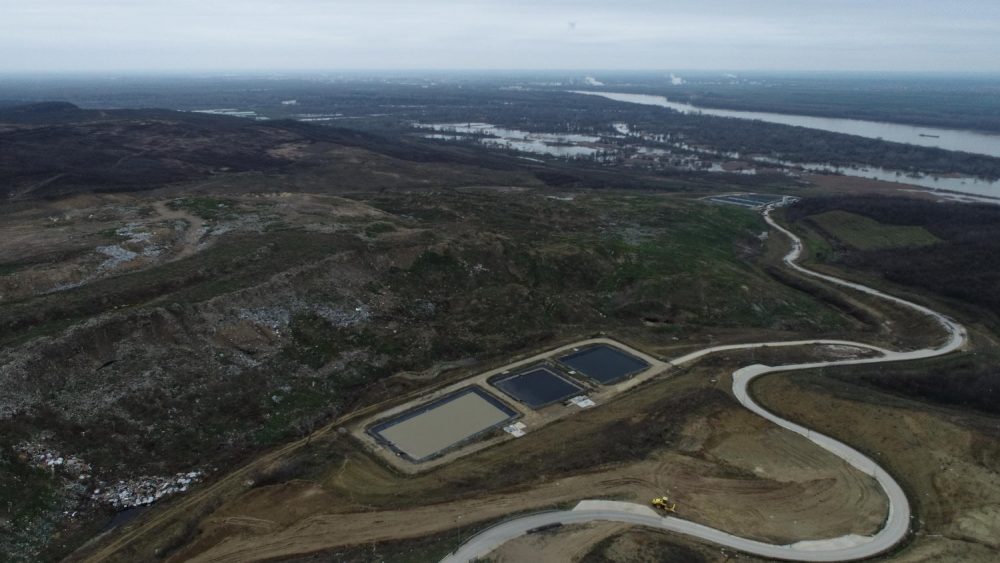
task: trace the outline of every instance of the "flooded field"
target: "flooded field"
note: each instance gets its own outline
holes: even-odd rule
[[[971,177],[947,177],[912,174],[872,167],[841,167],[812,163],[787,163],[787,165],[801,168],[806,171],[816,173],[831,173],[890,182],[895,182],[918,186],[934,190],[944,190],[993,197],[1000,197],[1000,181],[993,181]]]
[[[193,110],[192,113],[200,113],[214,115],[219,115],[249,119],[252,119],[258,121],[265,121],[271,119],[256,112],[257,111],[247,110],[242,110],[234,108],[221,108],[219,109],[215,109]]]
[[[935,190],[944,190],[989,197],[1000,197],[1000,181],[968,177],[936,176],[862,166],[837,166],[821,163],[790,161],[756,155],[744,155],[690,145],[680,138],[632,130],[624,123],[611,123],[614,134],[604,137],[592,135],[530,132],[500,127],[486,123],[417,124],[416,127],[435,131],[422,136],[431,139],[474,142],[495,148],[563,158],[589,158],[597,160],[622,161],[635,165],[655,168],[718,173],[753,175],[762,170],[772,173],[797,174],[836,174],[912,185]]]
[[[784,114],[704,108],[684,103],[673,102],[662,96],[622,93],[582,91],[573,91],[579,94],[599,96],[616,101],[663,107],[684,113],[695,113],[723,117],[753,120],[802,127],[889,141],[1000,157],[1000,135],[991,135],[977,132],[907,125],[883,122]]]
[[[488,123],[452,123],[450,124],[420,124],[416,127],[434,130],[438,133],[426,134],[426,138],[449,140],[471,139],[486,145],[494,147],[566,158],[583,157],[592,157],[603,149],[599,145],[602,137],[589,135],[530,132],[499,127]]]

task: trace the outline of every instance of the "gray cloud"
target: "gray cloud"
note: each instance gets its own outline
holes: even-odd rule
[[[614,2],[603,0],[410,0],[0,0],[0,71],[65,70],[177,70],[534,68],[723,69],[931,70],[1000,71],[1000,3],[995,0],[964,0],[960,3],[931,0],[777,0],[743,1],[641,0]]]

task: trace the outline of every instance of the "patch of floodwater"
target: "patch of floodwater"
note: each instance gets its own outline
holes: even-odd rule
[[[218,109],[192,110],[192,113],[198,113],[216,115],[221,115],[251,119],[259,121],[269,120],[270,118],[262,116],[251,110],[241,110],[233,108],[222,108]]]
[[[437,131],[424,137],[452,140],[457,140],[468,137],[488,146],[538,154],[545,154],[553,156],[568,158],[592,156],[603,150],[595,145],[601,141],[600,136],[565,133],[538,133],[500,127],[486,123],[453,123],[449,124],[414,124],[418,128],[429,129]]]
[[[935,190],[945,190],[985,196],[1000,197],[1000,181],[992,181],[968,177],[945,177],[907,174],[902,172],[870,167],[832,167],[819,165],[815,168],[808,164],[799,165],[807,170],[816,171],[824,169],[828,171],[832,169],[835,173],[864,178],[870,178],[890,182],[894,182],[914,185]]]
[[[972,195],[961,194],[945,192],[936,192],[935,194],[939,199],[962,203],[985,203],[995,205],[1000,205],[1000,199],[991,197],[980,197]],[[914,190],[903,190],[906,191],[921,193],[926,193],[922,190]]]
[[[838,118],[830,118],[798,115],[705,108],[685,103],[673,102],[662,96],[637,94],[585,91],[572,91],[573,93],[598,96],[616,101],[662,107],[685,113],[754,120],[827,131],[908,144],[1000,157],[1000,136],[971,131],[915,126],[883,122]]]
[[[750,165],[743,167],[727,169],[724,164],[721,164],[713,162],[707,171],[711,172],[735,174],[750,175],[757,175],[757,169]]]
[[[720,163],[715,161],[721,155],[708,151],[689,151],[697,154],[674,151],[667,148],[644,146],[639,146],[632,158],[657,161],[675,168],[692,171],[707,172],[732,172],[724,169]],[[680,145],[672,145],[678,149],[689,150]],[[709,157],[699,156],[703,154]]]
[[[713,162],[709,165],[704,158],[674,153],[669,149],[642,145],[637,148],[636,154],[650,157],[675,159],[674,165],[687,169],[707,172],[752,175],[758,173],[753,163],[776,164],[793,170],[800,169],[808,173],[835,174],[907,184],[935,190],[944,190],[984,196],[1000,197],[1000,182],[968,177],[947,177],[913,174],[874,167],[854,166],[837,166],[820,163],[801,163],[753,155],[744,156],[739,153],[722,151],[687,144],[668,135],[650,135],[632,130],[626,123],[613,123],[612,127],[619,134],[653,142],[666,143],[681,150],[710,157]],[[599,136],[578,134],[536,133],[498,127],[488,123],[453,123],[449,124],[416,124],[415,127],[436,131],[423,136],[427,138],[453,141],[472,139],[488,146],[568,158],[594,156],[603,149],[596,146],[601,140]],[[740,169],[728,170],[717,160],[751,160],[748,166]]]
[[[754,161],[776,164],[792,168],[800,168],[806,172],[822,174],[839,174],[849,176],[918,186],[935,190],[944,190],[991,197],[1000,197],[1000,180],[991,181],[972,177],[957,177],[916,174],[876,167],[856,166],[837,166],[829,164],[815,163],[800,163],[764,157],[749,157]]]
[[[554,143],[596,143],[600,141],[600,136],[591,135],[564,133],[538,133],[500,127],[487,123],[453,123],[451,124],[416,124],[417,127],[432,129],[438,131],[462,134],[473,134],[490,135],[507,139],[524,139],[528,138],[541,140]]]
[[[638,154],[660,156],[670,156],[674,154],[667,149],[645,146],[640,146],[637,151]]]
[[[575,145],[554,145],[540,140],[532,139],[517,140],[484,138],[481,142],[488,145],[494,145],[499,147],[522,152],[527,152],[539,154],[546,154],[554,156],[568,158],[594,156],[600,149]]]
[[[305,122],[322,122],[335,120],[340,118],[344,115],[340,113],[334,114],[297,114],[293,116],[294,120]]]
[[[805,172],[819,174],[835,174],[912,185],[935,190],[944,190],[991,197],[1000,197],[1000,180],[989,180],[972,177],[957,177],[916,174],[876,167],[856,166],[839,166],[826,163],[803,163],[755,155],[744,156],[739,153],[719,151],[677,142],[677,147],[694,152],[732,160],[748,160],[752,162],[774,164],[793,169],[800,169]],[[711,171],[725,171],[717,168],[714,164]],[[743,170],[742,173],[752,173]]]

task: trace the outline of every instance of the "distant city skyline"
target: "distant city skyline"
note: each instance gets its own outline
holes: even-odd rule
[[[0,72],[132,71],[173,72],[283,70],[531,70],[666,69],[873,71],[1000,72],[1000,3],[995,0],[964,0],[958,3],[923,0],[779,0],[745,1],[639,0],[620,2],[588,0],[473,0],[464,2],[443,0],[289,0],[268,2],[260,0],[0,0]]]

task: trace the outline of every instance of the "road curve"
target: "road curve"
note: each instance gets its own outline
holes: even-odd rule
[[[756,378],[770,373],[827,367],[903,361],[936,357],[958,350],[967,342],[967,332],[961,324],[926,307],[863,285],[810,270],[797,264],[803,249],[802,240],[770,218],[771,207],[762,213],[768,224],[792,240],[792,247],[783,260],[787,266],[805,275],[881,298],[931,317],[944,329],[948,336],[944,344],[937,347],[908,351],[893,351],[862,343],[839,340],[808,340],[719,346],[703,349],[672,360],[670,364],[681,365],[715,352],[776,346],[817,345],[847,345],[879,352],[878,357],[772,366],[757,364],[742,368],[733,373],[733,394],[742,405],[771,422],[805,437],[876,480],[889,500],[888,516],[882,528],[873,536],[850,535],[822,540],[803,541],[785,545],[771,544],[739,537],[720,530],[675,517],[662,517],[647,506],[633,503],[605,501],[582,501],[572,510],[543,512],[510,520],[481,532],[443,559],[442,563],[462,563],[483,557],[506,542],[523,535],[538,527],[555,524],[577,524],[598,521],[620,522],[680,533],[758,556],[787,560],[808,561],[848,561],[871,557],[892,548],[907,535],[911,513],[909,502],[899,484],[873,460],[855,449],[837,440],[780,417],[755,402],[748,392],[748,385]]]

